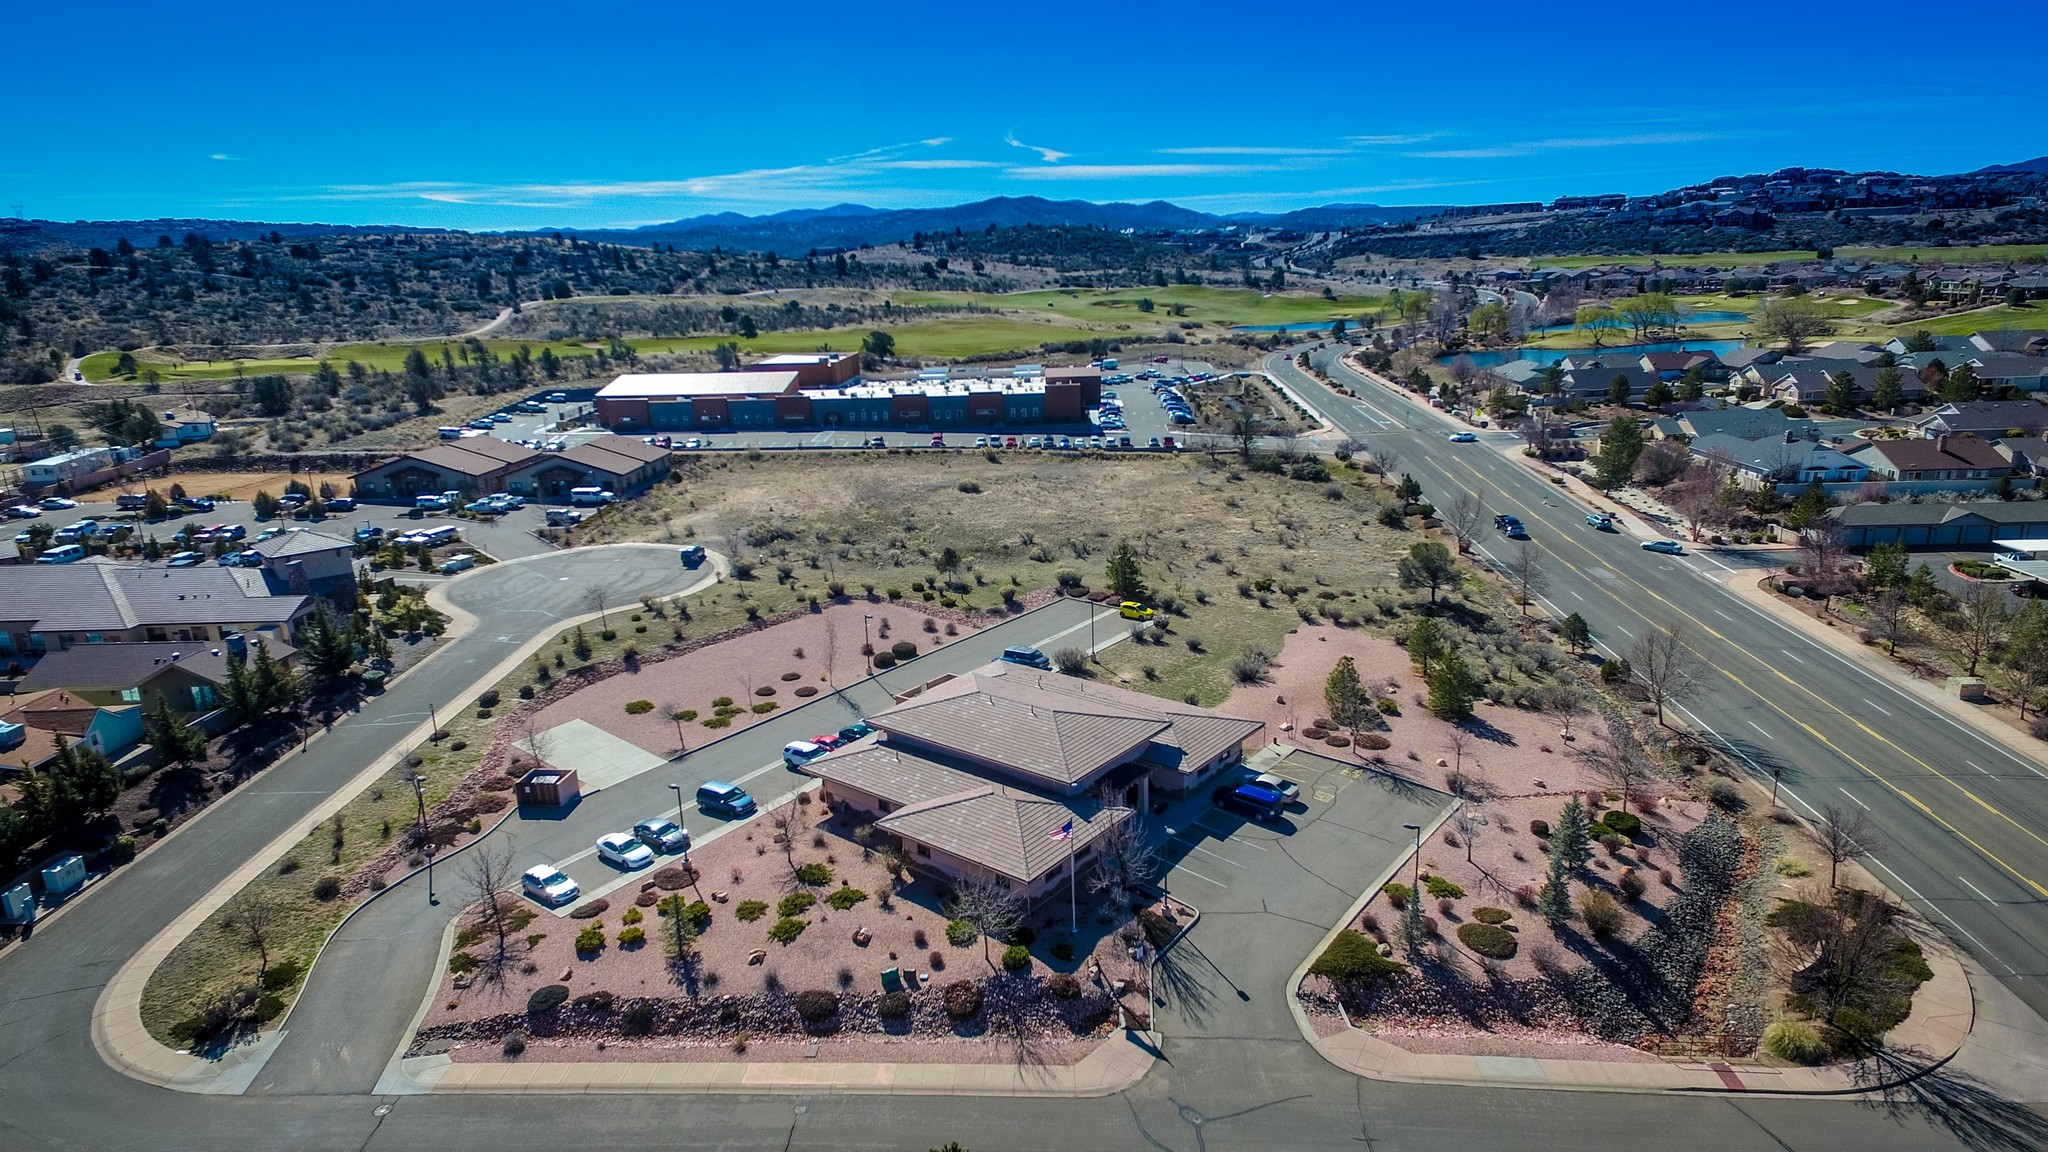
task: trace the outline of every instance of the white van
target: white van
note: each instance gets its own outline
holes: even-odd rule
[[[462,437],[463,429],[458,426],[442,426],[437,429],[439,438],[447,440],[456,440]]]
[[[570,491],[570,503],[575,506],[600,506],[617,501],[615,492],[597,487],[577,487]]]
[[[419,543],[436,547],[455,542],[459,537],[459,529],[453,525],[442,525],[417,533]]]
[[[86,558],[87,553],[81,545],[73,543],[60,545],[49,548],[39,554],[35,563],[40,564],[54,565],[74,563]]]

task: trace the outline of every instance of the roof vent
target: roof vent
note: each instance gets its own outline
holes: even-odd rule
[[[170,656],[170,661],[175,663],[181,658],[182,653],[178,651],[173,651]]]

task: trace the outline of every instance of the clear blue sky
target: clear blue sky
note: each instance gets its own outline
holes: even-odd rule
[[[10,5],[6,129],[0,132],[0,211],[57,219],[180,216],[493,228],[635,225],[724,210],[757,213],[851,201],[885,207],[937,205],[995,195],[1175,202],[1212,211],[1283,209],[1328,202],[1469,203],[1657,190],[1718,175],[1795,165],[1947,173],[2048,154],[2048,94],[2035,49],[2009,56],[1998,45],[2039,44],[2048,19],[2043,3],[1771,3],[1615,4],[1608,18],[1577,4],[1086,4],[634,3],[248,2],[134,4],[117,1]]]

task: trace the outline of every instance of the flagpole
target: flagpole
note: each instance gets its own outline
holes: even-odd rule
[[[1077,918],[1077,878],[1075,865],[1074,838],[1070,833],[1067,839],[1069,846],[1070,904],[1070,935],[1078,935]]]

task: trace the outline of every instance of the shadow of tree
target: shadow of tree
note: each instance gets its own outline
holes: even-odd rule
[[[1916,1114],[1969,1148],[1993,1152],[2031,1152],[2048,1146],[2048,1117],[2033,1108],[2004,1096],[1986,1083],[1966,1073],[1935,1064],[1920,1051],[1884,1049],[1857,1064],[1852,1073],[1857,1083],[1869,1089],[1862,1103],[1900,1121]]]
[[[1213,1006],[1214,993],[1201,968],[1220,975],[1220,971],[1186,937],[1156,958],[1151,979],[1155,1005],[1176,1008],[1183,1017],[1198,1027],[1206,1022]]]

